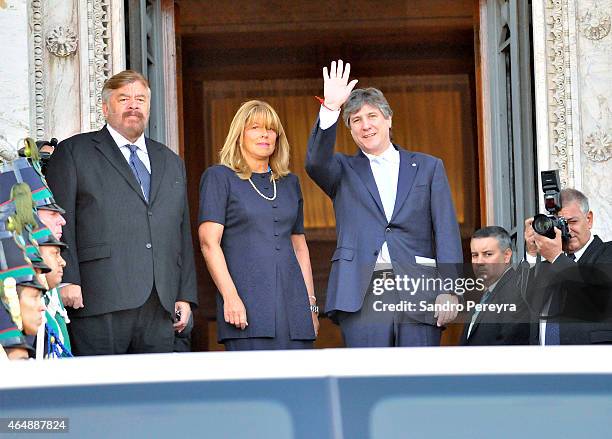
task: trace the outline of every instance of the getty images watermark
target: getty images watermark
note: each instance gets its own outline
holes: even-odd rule
[[[372,292],[376,297],[391,292],[399,294],[412,296],[430,293],[440,294],[447,293],[453,293],[461,296],[469,292],[481,292],[487,289],[482,278],[434,278],[423,276],[417,278],[406,275],[390,275],[383,278],[373,279]],[[382,300],[375,300],[372,305],[375,312],[427,312],[454,311],[459,312],[468,311],[487,311],[499,313],[504,312],[516,312],[517,308],[515,303],[491,304],[468,300],[463,303],[433,303],[429,300],[412,301],[408,300],[401,300],[396,303],[386,303]]]

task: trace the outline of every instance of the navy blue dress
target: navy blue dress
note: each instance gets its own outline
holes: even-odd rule
[[[221,245],[231,277],[246,308],[248,326],[244,331],[224,321],[222,296],[217,293],[217,317],[218,341],[225,343],[228,350],[310,348],[315,337],[306,286],[291,241],[291,234],[303,234],[303,201],[298,178],[293,173],[277,181],[277,198],[273,201],[266,200],[255,191],[248,180],[241,180],[232,169],[222,165],[216,165],[207,169],[202,176],[200,186],[199,224],[209,221],[225,225]],[[269,173],[253,173],[251,179],[261,193],[271,198],[273,194],[273,187]]]

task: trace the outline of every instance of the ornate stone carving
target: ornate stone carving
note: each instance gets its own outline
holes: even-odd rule
[[[78,41],[76,34],[71,29],[59,26],[49,32],[46,39],[47,50],[54,55],[58,57],[67,57],[76,53]]]
[[[601,162],[609,160],[612,156],[612,136],[600,129],[586,136],[585,142],[583,146],[583,150],[587,158],[595,162]]]
[[[609,34],[611,29],[611,19],[610,15],[603,12],[597,6],[592,10],[588,10],[580,20],[582,27],[582,32],[587,39],[594,40],[601,40]]]
[[[30,19],[32,36],[31,40],[32,48],[32,88],[34,92],[33,121],[33,135],[38,139],[42,139],[46,137],[45,105],[46,101],[46,84],[44,70],[44,49],[43,26],[42,22],[44,13],[42,0],[32,0],[30,7]]]
[[[567,7],[567,0],[546,0],[547,56],[548,60],[547,71],[550,86],[549,91],[549,113],[551,136],[553,144],[551,154],[554,162],[559,171],[562,187],[572,186],[573,182],[573,160],[571,134],[570,80],[569,61],[569,45]]]
[[[609,106],[608,101],[605,95],[599,94],[597,97],[599,108],[599,113],[596,118],[596,127],[584,140],[582,147],[583,152],[588,159],[594,162],[603,162],[609,160],[612,156],[612,135],[609,130],[612,126],[612,112]]]
[[[92,129],[99,129],[105,122],[102,111],[102,88],[105,81],[110,76],[111,68],[110,62],[111,58],[109,41],[110,39],[110,0],[87,0],[88,34],[88,50],[90,54],[89,67],[90,124]]]

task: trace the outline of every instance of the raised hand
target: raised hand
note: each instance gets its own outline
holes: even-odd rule
[[[551,263],[553,263],[558,256],[563,252],[562,247],[561,231],[555,227],[555,238],[551,239],[545,236],[537,234],[534,234],[535,244],[537,248],[538,253],[545,259]]]
[[[324,104],[328,109],[335,110],[339,110],[349,96],[358,81],[355,79],[349,82],[348,81],[350,73],[350,64],[348,63],[344,64],[342,60],[332,61],[329,73],[327,67],[323,67],[324,91]]]

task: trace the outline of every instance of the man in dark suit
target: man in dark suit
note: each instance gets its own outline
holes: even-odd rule
[[[392,111],[382,93],[374,88],[353,90],[357,80],[349,81],[350,65],[339,61],[331,63],[331,70],[323,69],[325,98],[308,143],[306,171],[334,202],[337,236],[337,248],[333,254],[327,294],[326,312],[331,313],[340,324],[346,345],[350,347],[439,345],[442,326],[456,317],[457,298],[450,292],[422,289],[410,291],[387,287],[380,298],[373,289],[386,281],[426,278],[436,277],[439,270],[455,273],[457,268],[444,265],[463,262],[459,230],[442,160],[425,154],[407,151],[391,142]],[[342,105],[344,121],[359,149],[355,156],[334,153],[337,123]],[[440,306],[439,311],[421,307],[420,303]],[[396,304],[409,303],[410,309],[398,311]]]
[[[472,264],[475,276],[479,279],[484,287],[484,292],[477,307],[473,301],[467,301],[467,307],[472,309],[467,316],[463,333],[460,341],[460,345],[498,345],[529,344],[529,311],[521,296],[516,271],[512,266],[512,249],[510,236],[504,228],[496,226],[489,226],[477,230],[473,235],[470,243]]]
[[[594,215],[590,209],[587,197],[580,191],[573,189],[563,189],[560,194],[561,208],[559,215],[567,220],[571,237],[568,241],[563,241],[560,231],[555,227],[556,237],[552,239],[535,233],[532,226],[533,218],[526,219],[525,236],[527,252],[527,261],[534,267],[529,270],[528,285],[526,289],[526,298],[532,310],[539,318],[539,324],[532,324],[531,343],[543,345],[612,343],[612,242],[603,242],[598,236],[591,233]]]
[[[67,264],[64,273],[64,281],[71,284],[62,288],[62,298],[66,306],[71,307],[71,336],[74,352],[79,355],[112,354],[154,352],[172,352],[174,344],[174,329],[183,330],[197,301],[194,264],[187,200],[185,170],[182,160],[167,147],[143,136],[149,114],[150,90],[146,79],[138,73],[128,70],[115,75],[106,82],[103,89],[103,112],[108,124],[99,131],[75,135],[59,144],[48,165],[47,177],[57,201],[66,210],[63,239],[69,247],[61,252]],[[181,316],[175,323],[175,314]]]

